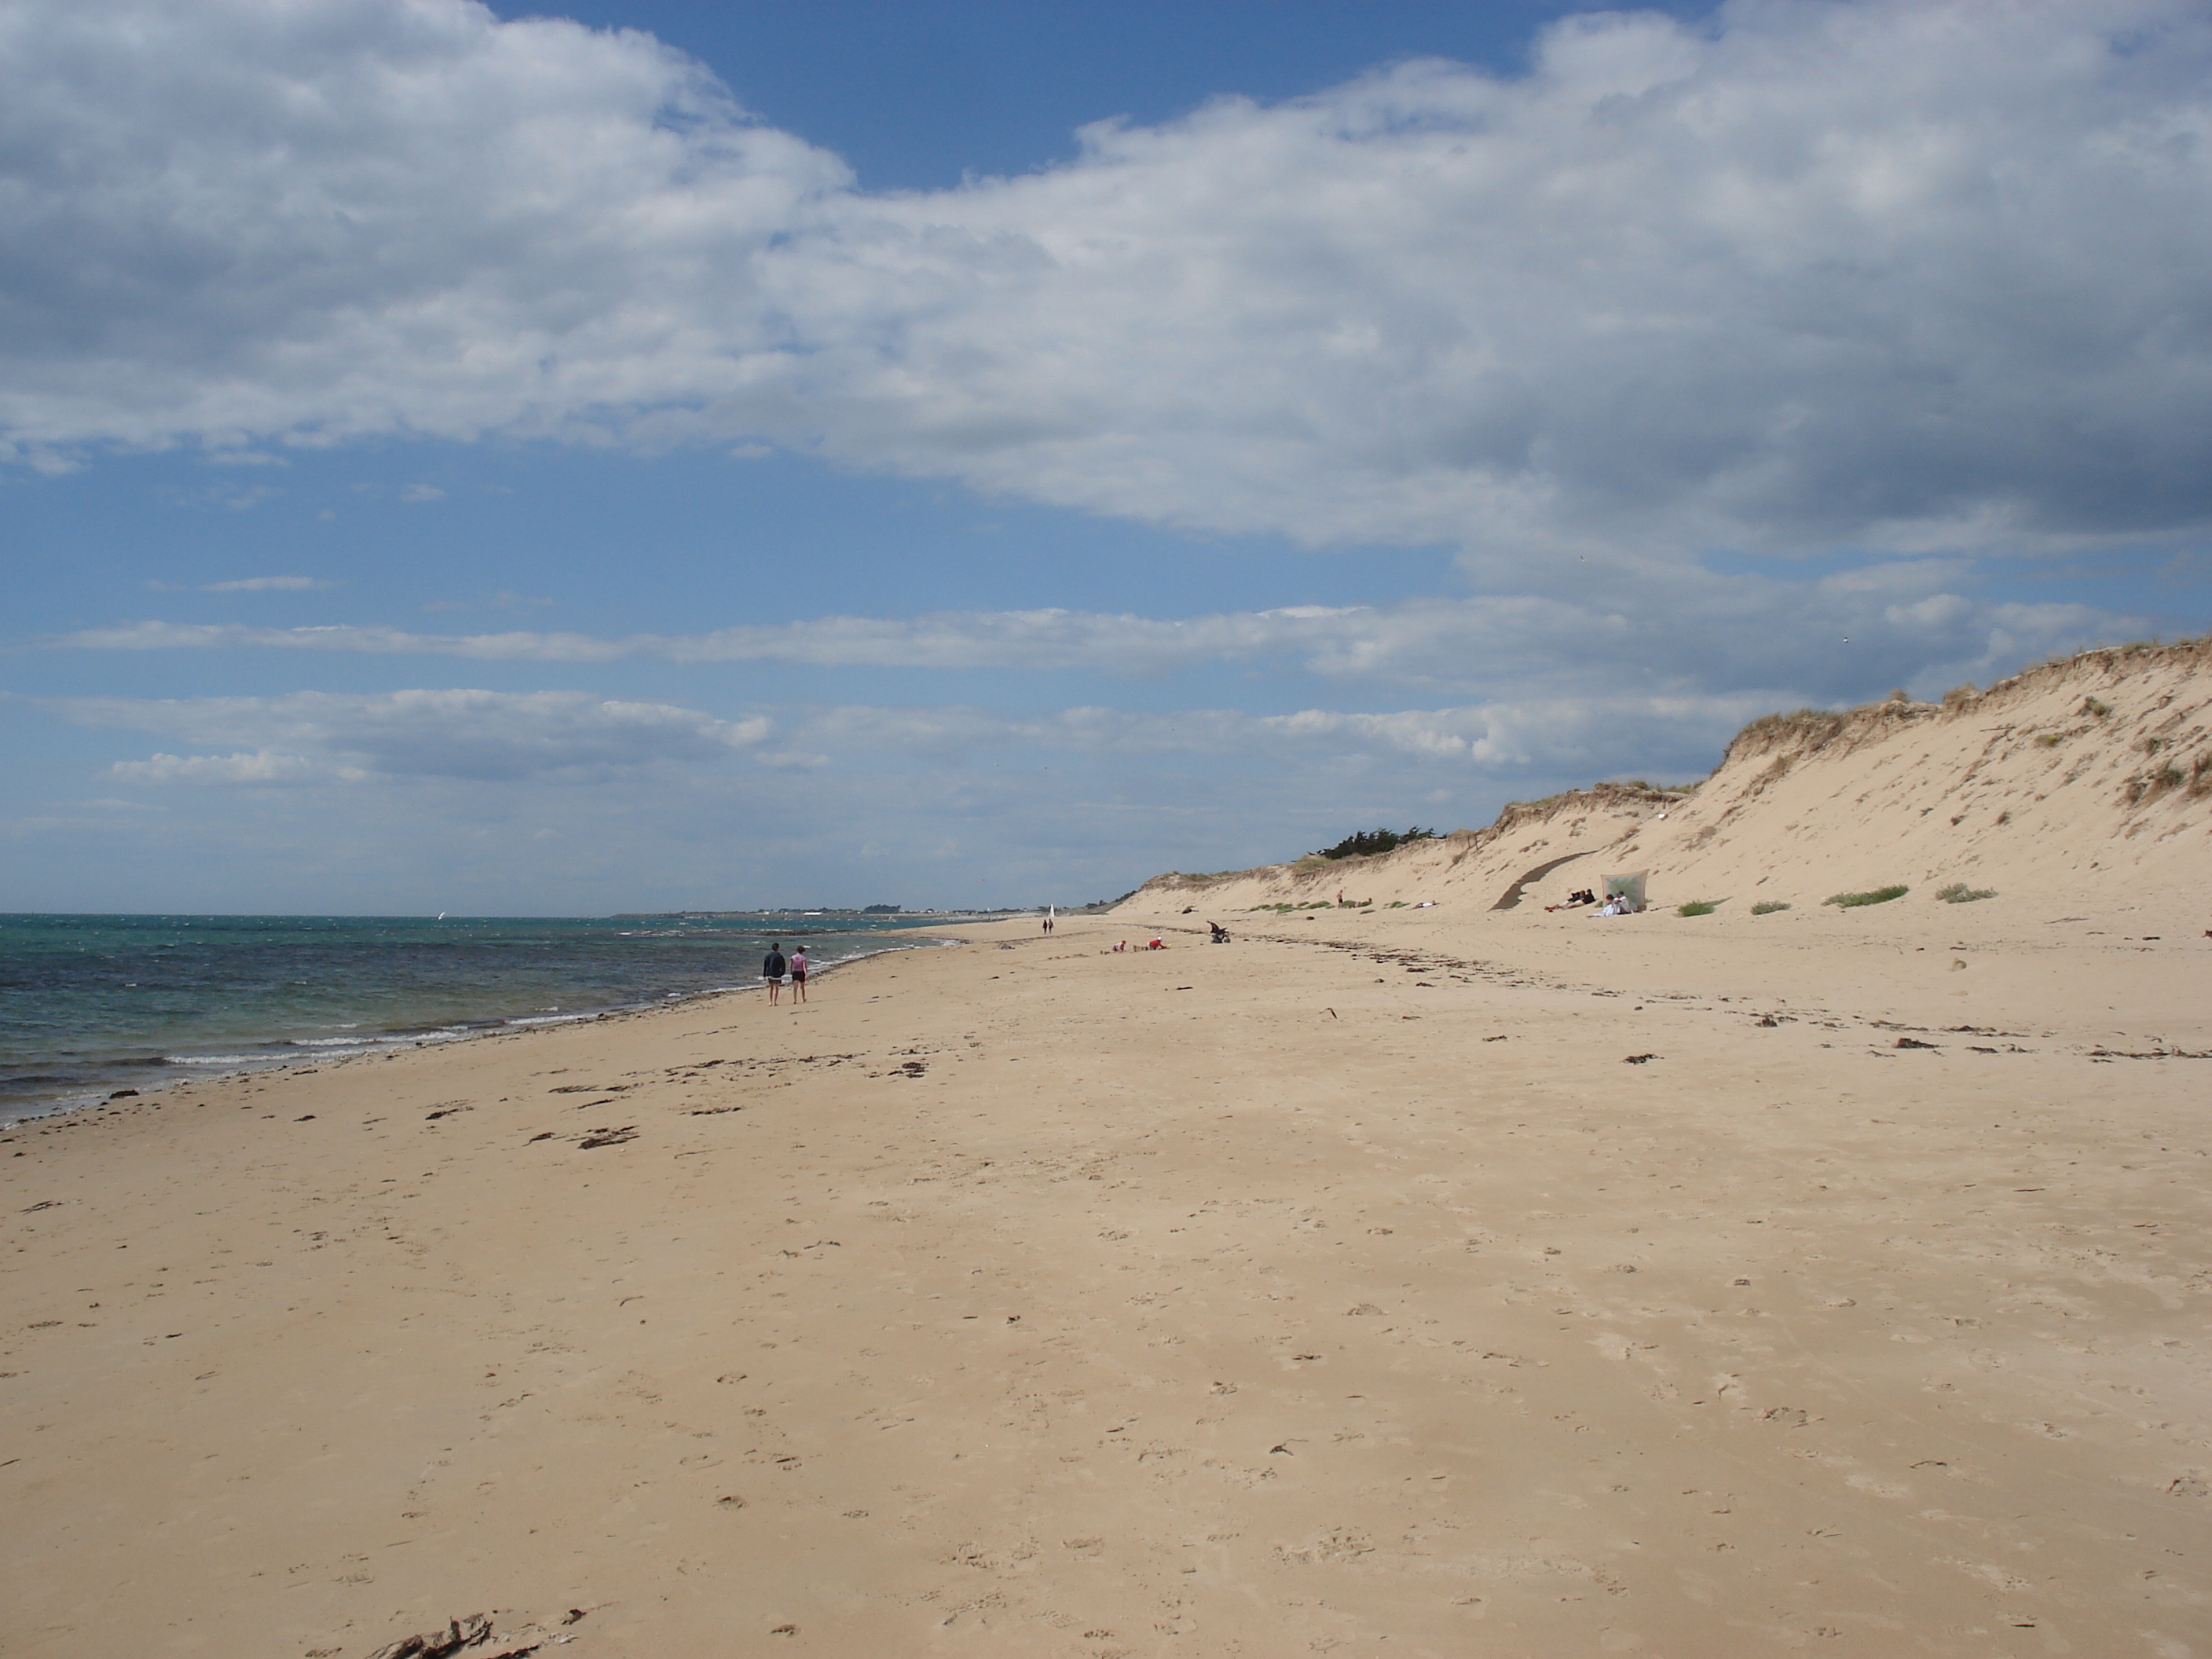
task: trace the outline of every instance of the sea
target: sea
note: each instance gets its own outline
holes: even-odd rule
[[[0,1124],[72,1109],[129,1089],[147,1092],[194,1076],[318,1063],[343,1055],[437,1043],[672,1004],[706,994],[761,988],[760,967],[770,940],[805,945],[816,972],[888,950],[948,945],[928,928],[957,918],[781,914],[705,917],[540,918],[0,915]]]

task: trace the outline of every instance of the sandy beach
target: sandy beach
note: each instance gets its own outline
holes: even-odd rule
[[[1161,926],[1113,917],[969,929],[966,945],[876,957],[829,975],[798,1011],[745,994],[661,1012],[149,1096],[6,1136],[7,1654],[216,1653],[355,1658],[482,1613],[492,1633],[468,1653],[1206,1655],[2188,1654],[2207,1650],[2208,1388],[2203,939],[2143,939],[2140,919],[1991,904],[1680,920],[1391,911],[1261,919],[1222,949],[1179,916],[1162,951],[1111,952]]]
[[[2212,1659],[2212,0],[1314,0],[1126,5],[898,0],[0,0],[0,497],[8,557],[0,712],[0,1659]]]

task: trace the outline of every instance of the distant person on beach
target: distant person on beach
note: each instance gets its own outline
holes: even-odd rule
[[[788,960],[787,965],[794,994],[794,1003],[806,1002],[806,989],[809,965],[803,945],[794,950]]]
[[[772,942],[769,951],[764,960],[762,973],[770,992],[771,1006],[778,1005],[783,977],[788,965],[778,943]]]

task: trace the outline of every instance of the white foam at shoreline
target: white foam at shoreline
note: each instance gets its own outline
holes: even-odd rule
[[[256,1054],[161,1054],[147,1064],[190,1068],[196,1076],[219,1070],[242,1073],[297,1068],[304,1061],[333,1065],[403,1049],[471,1040],[487,1036],[667,1009],[702,998],[762,990],[763,985],[756,981],[733,985],[717,985],[584,1012],[520,1016],[416,1031],[316,1038],[270,1038],[268,1049]],[[0,1128],[40,1118],[62,1115],[100,1105],[113,1095],[114,1087],[101,1085],[0,1104]],[[960,939],[905,939],[813,963],[817,979],[849,963],[896,951],[959,945]],[[157,1094],[184,1083],[182,1077],[158,1084],[151,1077],[139,1077],[137,1093]]]

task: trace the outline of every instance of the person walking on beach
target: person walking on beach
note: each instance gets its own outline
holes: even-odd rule
[[[779,1003],[783,976],[787,968],[787,963],[781,951],[780,943],[771,942],[769,952],[764,959],[762,973],[769,990],[771,1006]]]
[[[800,945],[790,956],[787,964],[796,1004],[805,1002],[809,964],[804,945]]]

